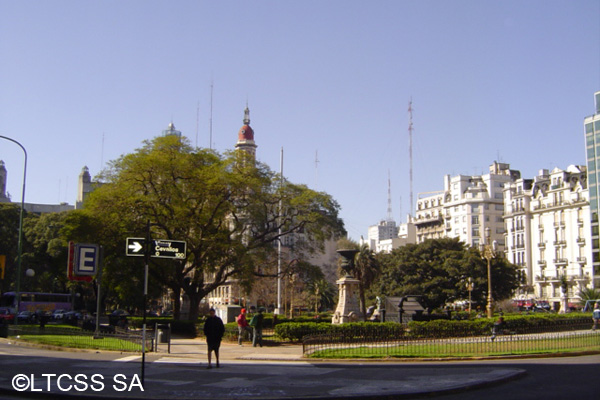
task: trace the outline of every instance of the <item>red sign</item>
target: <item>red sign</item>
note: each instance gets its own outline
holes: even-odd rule
[[[74,242],[70,241],[68,251],[68,262],[67,275],[69,280],[74,281],[80,281],[91,282],[94,278],[91,276],[78,276],[74,274],[73,269],[74,271],[75,246]]]

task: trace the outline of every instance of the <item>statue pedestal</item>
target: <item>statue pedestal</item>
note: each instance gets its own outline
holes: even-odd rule
[[[339,288],[339,299],[337,307],[332,320],[332,324],[338,324],[350,322],[356,322],[362,319],[362,313],[361,313],[358,299],[359,295],[359,280],[356,279],[349,276],[347,276],[340,279],[336,282]]]
[[[570,311],[568,305],[568,298],[566,294],[563,294],[561,301],[561,307],[559,311],[559,314],[567,313]]]

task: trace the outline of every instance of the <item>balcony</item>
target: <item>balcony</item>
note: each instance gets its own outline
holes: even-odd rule
[[[558,222],[554,222],[554,227],[565,227],[565,223],[564,221],[560,221]]]
[[[585,257],[577,257],[577,263],[582,264],[586,264],[587,260],[587,258]]]
[[[553,261],[556,267],[557,266],[566,266],[568,264],[568,260],[565,258],[556,258],[558,259],[554,259]]]
[[[566,241],[564,240],[558,240],[553,242],[554,246],[558,246],[558,247],[562,246],[566,246]]]
[[[416,225],[427,224],[440,224],[442,221],[442,217],[438,215],[433,215],[435,216],[429,215],[425,215],[427,216],[419,216],[412,222]]]
[[[546,243],[544,242],[539,242],[538,245],[538,247],[542,249],[546,248]]]
[[[538,259],[537,264],[541,266],[546,266],[547,264],[546,260],[539,260]]]
[[[585,238],[581,237],[577,237],[576,242],[581,246],[585,245]]]

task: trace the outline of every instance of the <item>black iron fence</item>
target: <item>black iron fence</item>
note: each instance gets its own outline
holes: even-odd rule
[[[446,330],[438,335],[430,333],[405,331],[395,335],[385,334],[377,335],[371,334],[331,333],[308,335],[303,338],[303,352],[306,357],[337,358],[380,358],[385,357],[418,358],[471,357],[530,354],[543,354],[561,352],[583,352],[600,351],[600,331],[590,331],[589,323],[585,325],[562,323],[562,330],[553,329],[549,332],[540,332],[539,327],[522,327],[517,330],[504,329],[497,332],[471,332],[459,329],[453,332]]]
[[[42,327],[30,325],[20,325],[16,326],[8,326],[8,337],[11,337],[41,344],[53,345],[76,348],[83,348],[100,349],[133,352],[141,352],[142,348],[143,336],[141,331],[136,331],[116,329],[108,331],[104,330],[97,332],[73,328],[56,327],[49,325]],[[154,344],[155,332],[150,330],[146,332],[146,346],[145,351],[152,351]]]

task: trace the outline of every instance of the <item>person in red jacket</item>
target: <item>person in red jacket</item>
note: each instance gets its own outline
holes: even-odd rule
[[[236,317],[236,321],[238,326],[238,343],[241,347],[244,334],[245,333],[247,332],[251,340],[252,336],[252,328],[250,327],[248,322],[246,318],[246,309],[242,307],[240,314]]]

